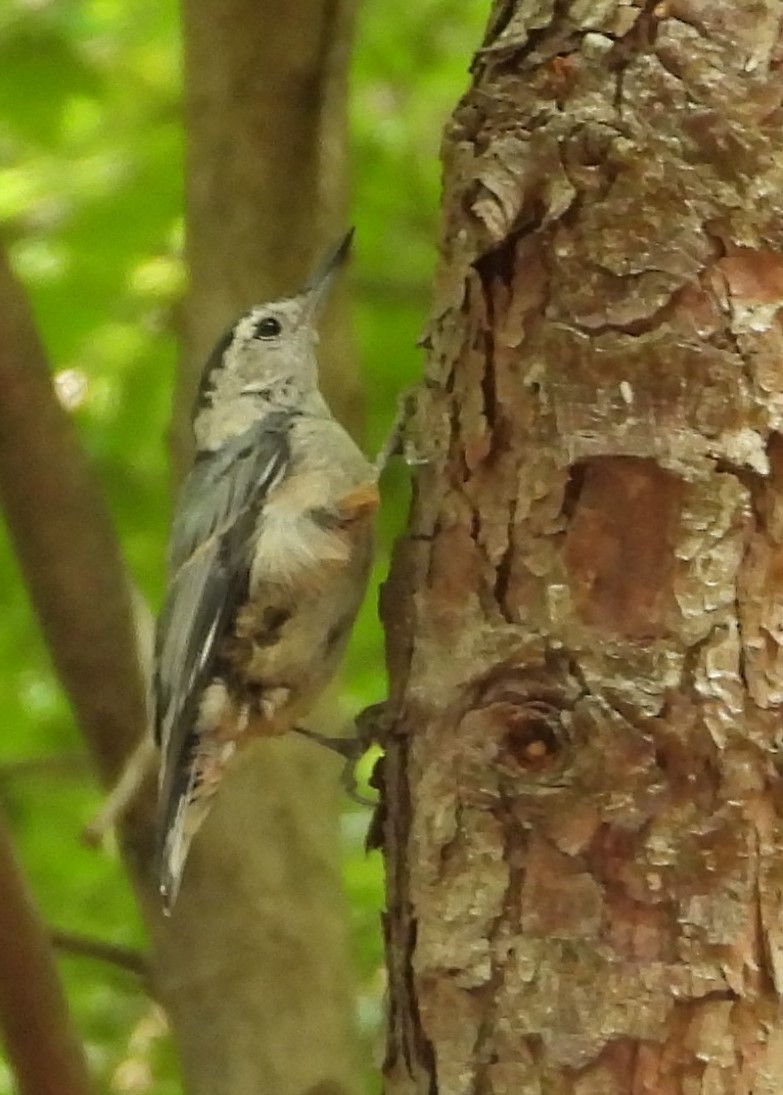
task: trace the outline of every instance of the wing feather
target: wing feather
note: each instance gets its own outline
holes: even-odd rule
[[[162,751],[160,798],[162,836],[188,784],[188,763],[196,741],[196,722],[202,691],[213,675],[218,648],[228,629],[247,579],[251,558],[251,543],[265,495],[284,477],[289,461],[288,433],[292,415],[282,413],[268,417],[216,451],[199,457],[181,490],[176,509],[169,551],[170,581],[157,629],[153,698],[155,734]]]

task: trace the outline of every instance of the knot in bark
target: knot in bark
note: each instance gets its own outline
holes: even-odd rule
[[[476,690],[470,709],[463,718],[463,728],[474,738],[477,734],[494,743],[494,763],[508,776],[549,783],[561,776],[570,759],[572,740],[572,710],[579,693],[565,674],[561,679],[521,671],[516,667],[510,670],[506,665],[502,673],[495,673]]]

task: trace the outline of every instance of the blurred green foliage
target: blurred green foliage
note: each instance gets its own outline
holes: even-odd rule
[[[179,112],[179,31],[175,5],[149,0],[0,0],[0,225],[31,298],[63,401],[71,410],[106,493],[133,575],[153,605],[161,595],[168,503],[165,436],[176,355],[172,313],[186,280],[181,254],[182,136]],[[368,449],[379,446],[393,414],[396,394],[420,368],[415,343],[426,316],[435,250],[439,180],[438,149],[442,124],[465,83],[465,70],[486,15],[486,0],[420,0],[413,6],[364,0],[357,27],[351,111],[353,133],[356,323],[368,408]],[[52,674],[7,541],[1,538],[0,559],[3,614],[0,623],[0,798],[45,918],[53,926],[133,946],[143,946],[141,928],[117,856],[87,850],[77,836],[100,800],[71,715]],[[60,968],[102,1092],[178,1092],[173,1056],[160,1024],[131,976],[84,958],[62,957]],[[344,816],[344,878],[351,909],[358,974],[357,1014],[368,1046],[377,1040],[383,984],[378,919],[382,893],[379,859],[362,851],[368,813],[347,803]],[[359,623],[345,673],[346,708],[353,711],[383,696],[382,646],[372,591]],[[388,475],[377,576],[385,573],[391,537],[404,523],[406,472],[398,467]],[[0,1059],[0,1095],[11,1092],[11,1080]]]

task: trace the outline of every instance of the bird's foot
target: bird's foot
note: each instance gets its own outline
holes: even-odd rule
[[[339,754],[345,761],[341,778],[341,782],[346,793],[354,802],[366,806],[375,806],[377,802],[360,794],[357,789],[356,770],[358,763],[373,743],[381,740],[381,730],[384,704],[380,703],[364,709],[355,719],[355,734],[344,737],[332,737],[301,726],[294,727],[294,732]]]

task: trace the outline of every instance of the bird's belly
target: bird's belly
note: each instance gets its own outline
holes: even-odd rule
[[[233,686],[240,702],[246,702],[251,713],[248,729],[251,733],[272,734],[284,732],[305,715],[336,671],[360,602],[364,582],[358,579],[352,565],[333,573],[328,583],[292,588],[274,583],[259,583],[237,614],[233,636],[226,644],[225,653]]]
[[[287,496],[283,494],[282,499],[274,498],[266,505],[257,535],[250,577],[251,594],[271,584],[287,586],[293,590],[300,587],[306,589],[331,583],[335,571],[350,566],[355,547],[354,543],[340,531],[323,525],[314,519],[311,512],[291,505]]]

